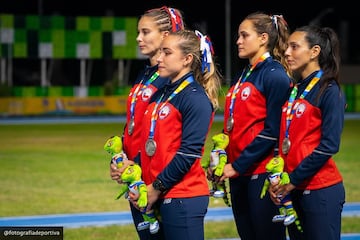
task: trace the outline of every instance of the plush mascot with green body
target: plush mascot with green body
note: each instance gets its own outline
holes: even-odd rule
[[[142,171],[139,165],[134,163],[126,167],[124,171],[121,175],[121,182],[124,183],[121,187],[116,199],[118,199],[125,194],[127,199],[130,195],[133,200],[136,200],[138,205],[143,212],[144,222],[139,223],[137,227],[139,231],[149,228],[150,233],[154,234],[158,232],[159,228],[159,223],[154,214],[153,210],[146,212],[147,203],[147,188],[141,177]],[[116,164],[118,168],[123,167],[123,160],[127,159],[126,155],[122,149],[122,142],[121,138],[117,136],[113,136],[107,140],[104,146],[104,150],[105,150],[112,155],[112,162]]]
[[[210,191],[210,195],[216,198],[223,198],[226,205],[231,206],[226,186],[225,181],[220,181],[220,178],[223,174],[224,167],[227,162],[227,155],[225,149],[229,143],[229,136],[223,133],[214,135],[212,138],[213,148],[211,151],[209,160],[203,164],[203,168],[207,170],[207,179],[211,182],[212,188]]]
[[[125,153],[122,148],[123,147],[121,138],[118,136],[111,136],[106,142],[104,146],[104,150],[108,152],[111,156],[111,162],[117,165],[118,168],[121,168],[123,165],[123,161],[128,159]]]
[[[284,166],[284,158],[278,156],[271,159],[266,165],[266,170],[270,173],[266,180],[265,179],[264,185],[262,189],[260,197],[263,199],[270,185],[282,184],[280,185],[286,184],[290,182],[289,176],[287,172],[283,172]],[[277,206],[279,206],[279,210],[280,214],[273,217],[272,222],[283,222],[284,225],[287,226],[295,222],[296,225],[299,231],[302,231],[301,225],[296,212],[293,207],[291,199],[289,194],[285,196],[278,196],[281,200],[281,204]]]

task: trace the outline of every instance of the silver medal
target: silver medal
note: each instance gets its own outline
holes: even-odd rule
[[[288,139],[290,138],[284,138],[283,142],[282,143],[282,150],[283,154],[288,154],[291,144],[290,140]]]
[[[135,123],[134,122],[134,118],[131,118],[128,124],[128,134],[131,135],[132,135],[132,134],[134,130]]]
[[[227,119],[226,130],[229,132],[233,129],[234,121],[233,117],[231,116]]]
[[[153,156],[156,150],[156,142],[151,138],[150,138],[146,141],[145,148],[146,154],[149,156]]]

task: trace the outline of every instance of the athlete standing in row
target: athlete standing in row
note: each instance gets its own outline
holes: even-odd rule
[[[140,138],[142,130],[142,124],[143,116],[150,99],[154,93],[168,83],[168,78],[159,76],[157,59],[160,54],[160,45],[170,32],[178,31],[184,29],[184,24],[182,14],[178,9],[165,6],[164,7],[152,9],[147,11],[139,18],[138,25],[138,34],[136,38],[140,52],[148,57],[149,63],[138,76],[128,95],[127,106],[126,124],[123,133],[123,147],[129,161],[125,163],[123,168],[117,170],[116,165],[111,164],[110,169],[110,175],[113,180],[119,181],[122,172],[129,163],[135,162],[141,165],[140,154],[139,156],[140,146]],[[131,212],[136,229],[139,223],[144,221],[141,212],[130,203]],[[137,231],[141,240],[154,239],[160,239],[159,234],[150,234],[149,229]]]
[[[285,53],[289,67],[298,77],[297,82],[283,108],[280,135],[280,154],[285,160],[285,170],[289,173],[290,183],[285,185],[272,187],[270,192],[274,202],[278,205],[279,201],[275,196],[280,193],[284,195],[290,193],[304,232],[299,231],[292,225],[288,226],[289,235],[291,239],[312,240],[341,240],[341,215],[345,201],[345,191],[342,177],[332,157],[339,151],[342,130],[344,124],[345,98],[340,87],[339,76],[340,58],[339,41],[335,32],[330,28],[321,28],[313,26],[305,26],[295,30],[290,36],[288,42],[288,47]]]
[[[233,82],[226,96],[224,119],[224,132],[229,135],[229,144],[226,150],[229,163],[225,165],[222,180],[229,178],[232,208],[239,236],[243,240],[286,240],[285,229],[283,224],[272,223],[273,216],[278,214],[278,207],[270,200],[268,193],[262,200],[259,196],[265,180],[268,175],[265,168],[266,163],[273,157],[278,141],[281,113],[281,108],[287,98],[292,81],[286,70],[285,53],[289,29],[282,15],[270,15],[257,12],[247,16],[241,23],[238,29],[238,39],[236,43],[238,47],[238,57],[249,60],[249,66],[245,68],[240,77]]]
[[[218,106],[218,95],[221,84],[221,77],[213,60],[213,49],[210,39],[197,31],[185,30],[171,33],[164,39],[161,45],[161,53],[158,59],[160,76],[170,78],[170,83],[155,94],[144,115],[142,140],[141,157],[143,172],[143,178],[147,186],[149,204],[158,207],[161,216],[162,228],[166,240],[182,240],[187,239],[204,240],[204,218],[208,208],[209,198],[209,189],[207,179],[201,164],[206,137],[213,121],[214,113]]]

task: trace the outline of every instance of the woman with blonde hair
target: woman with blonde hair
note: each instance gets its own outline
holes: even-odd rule
[[[159,89],[169,82],[168,78],[159,76],[157,59],[160,54],[160,45],[170,32],[178,31],[184,29],[183,17],[181,11],[175,8],[165,6],[148,10],[139,18],[138,25],[138,34],[136,39],[138,44],[139,50],[142,54],[148,57],[148,63],[138,75],[129,93],[127,101],[126,124],[122,135],[124,152],[125,152],[129,161],[124,161],[124,166],[118,170],[115,164],[110,164],[110,174],[112,179],[121,183],[120,178],[121,174],[128,165],[135,162],[141,165],[140,154],[140,137],[142,130],[142,121],[144,113],[152,95]],[[151,234],[149,230],[150,226],[149,222],[144,221],[141,212],[130,203],[131,212],[138,235],[141,240],[154,239],[160,239],[160,234]],[[151,229],[152,232],[157,229]]]
[[[141,142],[141,159],[143,171],[143,178],[147,186],[149,207],[154,206],[158,209],[161,217],[162,229],[165,239],[173,240],[194,239],[200,240],[204,239],[204,218],[207,212],[209,200],[209,191],[207,179],[201,164],[206,137],[211,126],[215,111],[218,106],[218,94],[221,83],[221,77],[214,62],[212,43],[208,37],[197,31],[184,30],[176,32],[171,32],[163,41],[160,48],[161,52],[158,58],[159,75],[171,81],[154,95],[144,114]]]

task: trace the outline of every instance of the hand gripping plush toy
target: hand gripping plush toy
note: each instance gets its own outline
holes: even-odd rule
[[[207,169],[207,177],[210,182],[211,180],[212,188],[210,191],[210,195],[216,198],[222,198],[227,206],[231,206],[229,199],[225,181],[219,181],[223,173],[224,167],[227,162],[227,155],[225,149],[229,142],[229,136],[223,133],[214,135],[212,138],[213,148],[211,151],[209,161],[204,164],[203,168]]]
[[[129,191],[134,197],[143,214],[144,222],[138,224],[137,229],[140,231],[149,228],[150,233],[154,234],[158,232],[159,228],[159,223],[155,217],[153,209],[145,213],[147,205],[147,190],[146,185],[141,179],[141,174],[142,172],[140,166],[137,164],[134,164],[127,166],[121,176],[122,182],[127,183],[121,189],[118,195],[117,200],[123,195]]]
[[[133,200],[136,200],[138,205],[143,213],[144,222],[139,223],[137,227],[139,231],[149,228],[150,233],[154,234],[158,232],[159,228],[159,223],[156,218],[153,210],[147,211],[146,213],[147,201],[147,189],[146,184],[142,181],[141,176],[142,172],[141,167],[137,164],[132,164],[127,166],[124,171],[121,175],[121,180],[124,184],[122,185],[120,190],[116,199],[118,199],[125,194],[127,199],[131,195]],[[123,167],[123,160],[127,159],[126,155],[122,149],[122,142],[121,138],[117,136],[113,136],[107,140],[104,146],[105,150],[112,155],[112,162],[116,164],[118,168]]]
[[[266,170],[270,173],[266,180],[265,179],[264,185],[261,192],[260,197],[263,198],[271,184],[272,185],[281,184],[281,185],[289,183],[290,181],[288,173],[283,172],[284,166],[284,161],[282,157],[278,156],[271,159],[266,165]],[[281,198],[281,202],[279,206],[278,204],[280,214],[273,217],[272,222],[283,222],[285,226],[287,226],[295,222],[296,225],[299,231],[302,231],[301,225],[296,212],[293,207],[291,199],[289,194],[285,196],[280,195],[276,197]]]

